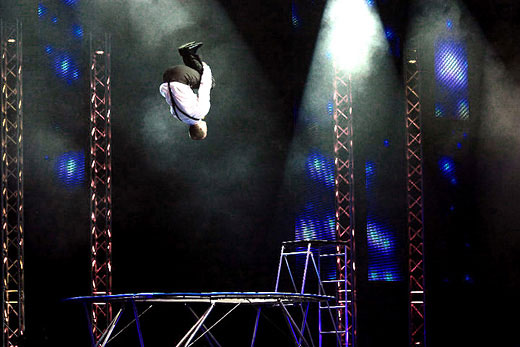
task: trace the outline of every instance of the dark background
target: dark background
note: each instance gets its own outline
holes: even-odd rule
[[[86,30],[83,40],[69,40],[55,27],[38,18],[36,1],[0,1],[0,15],[4,18],[21,18],[24,24],[24,114],[27,346],[89,345],[82,307],[62,302],[63,298],[89,294],[89,201],[87,180],[78,187],[65,187],[55,176],[55,160],[62,152],[83,150],[88,158],[88,33],[112,33],[112,60],[113,232],[114,293],[177,291],[260,291],[273,289],[280,244],[294,237],[294,212],[300,182],[290,166],[291,151],[303,96],[324,6],[323,1],[177,1],[179,8],[162,1],[80,1],[74,11],[59,1],[41,2],[58,15],[80,21]],[[442,215],[443,187],[435,176],[435,160],[425,161],[426,195],[427,268],[429,341],[431,346],[464,345],[518,346],[514,335],[518,305],[520,228],[517,216],[519,189],[518,131],[519,33],[519,5],[513,1],[467,1],[458,15],[473,43],[470,50],[472,111],[469,148],[464,153],[464,192],[457,196],[466,207],[457,222],[446,229]],[[217,84],[212,93],[212,109],[208,117],[209,137],[200,143],[189,140],[186,128],[170,117],[157,88],[164,68],[181,62],[175,48],[189,40],[205,41],[200,53],[212,68]],[[384,111],[386,104],[378,102],[378,95],[400,95],[379,89],[376,70],[364,83],[375,87],[358,92],[368,98],[359,104],[367,117],[356,123],[360,162],[371,155],[378,137],[400,138],[404,121],[394,122]],[[376,312],[386,312],[390,329],[393,294],[403,299],[401,288],[365,284],[360,296],[360,344],[374,346],[383,328]],[[435,2],[414,3],[388,0],[379,2],[381,18],[395,27],[405,45],[408,29],[416,21],[430,17],[432,8],[442,14],[451,11]],[[75,52],[83,76],[71,86],[56,78],[43,48],[46,42],[54,42]],[[167,310],[159,307],[156,318],[143,322],[152,346],[164,342],[161,333],[171,334],[169,322],[180,322]],[[425,154],[433,154],[455,126],[425,121]],[[422,117],[432,117],[430,104],[426,98]],[[300,25],[294,26],[294,3],[298,6]],[[394,58],[395,70],[400,73],[403,56]],[[457,276],[472,271],[471,284]],[[241,345],[229,335],[223,345]],[[360,193],[359,218],[363,218],[363,197]],[[249,324],[236,335],[249,335]],[[396,194],[394,204],[402,204],[402,196]],[[426,80],[428,71],[429,57],[424,60]],[[468,234],[472,250],[465,250]],[[378,304],[370,298],[379,297],[386,295]],[[384,122],[371,122],[380,114]],[[405,185],[396,178],[394,188]],[[277,331],[277,341],[285,341]]]

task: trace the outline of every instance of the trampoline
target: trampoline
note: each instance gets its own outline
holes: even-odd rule
[[[214,327],[241,305],[252,305],[258,308],[253,335],[251,341],[251,346],[255,345],[256,336],[261,307],[268,306],[279,308],[284,316],[291,335],[294,339],[296,345],[312,346],[313,342],[308,340],[305,336],[307,314],[303,315],[302,322],[298,323],[288,309],[296,305],[307,304],[307,309],[309,304],[316,303],[334,301],[335,297],[322,295],[278,292],[209,292],[207,293],[145,293],[123,294],[71,297],[65,300],[69,302],[77,302],[83,304],[86,310],[92,347],[104,347],[117,335],[116,330],[119,321],[124,311],[130,308],[133,314],[133,323],[135,323],[140,346],[145,347],[139,317],[150,309],[152,304],[165,303],[181,303],[185,304],[196,303],[207,304],[207,308],[200,317],[188,306],[188,307],[197,320],[176,345],[178,347],[186,347],[190,346],[203,337],[211,339],[216,346],[221,346],[211,332]],[[119,307],[119,309],[102,336],[96,341],[93,331],[93,327],[89,308],[89,304],[111,304]],[[212,326],[206,327],[204,323],[217,305],[222,306],[231,306],[216,321]],[[137,307],[136,303],[148,303],[150,306],[140,314]]]

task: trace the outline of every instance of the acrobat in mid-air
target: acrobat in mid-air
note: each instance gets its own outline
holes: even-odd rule
[[[171,114],[181,121],[189,126],[189,135],[192,140],[203,140],[207,135],[207,125],[204,119],[208,113],[210,108],[210,92],[214,85],[214,81],[210,67],[198,57],[197,50],[202,46],[202,42],[189,42],[179,47],[179,52],[185,65],[178,65],[167,69],[163,75],[163,82],[160,86],[160,92],[170,106]]]

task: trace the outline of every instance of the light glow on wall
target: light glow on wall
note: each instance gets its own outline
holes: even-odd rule
[[[85,169],[85,156],[83,151],[74,152],[73,150],[68,152],[64,153],[57,158],[55,164],[55,170],[56,176],[61,183],[68,188],[77,187],[83,185],[86,180]]]
[[[381,211],[377,200],[378,198],[377,190],[381,185],[381,180],[378,176],[379,171],[376,163],[372,161],[367,161],[365,165],[366,188],[367,208],[367,237],[368,259],[368,277],[369,281],[398,281],[402,280],[402,276],[400,268],[398,241],[396,229],[385,215],[384,211]]]
[[[436,89],[435,116],[438,118],[448,118],[462,120],[468,119],[470,112],[468,93],[468,64],[466,51],[464,43],[454,38],[442,38],[437,41],[435,47],[435,67]]]

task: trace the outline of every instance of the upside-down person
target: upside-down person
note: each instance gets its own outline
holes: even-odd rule
[[[179,52],[185,65],[178,65],[167,69],[163,75],[163,82],[160,86],[160,92],[170,106],[170,110],[171,114],[181,121],[189,126],[189,135],[192,140],[203,140],[207,135],[207,125],[204,119],[208,113],[210,108],[210,92],[214,85],[214,81],[210,67],[197,55],[196,50],[202,46],[202,42],[189,42],[179,47]]]

